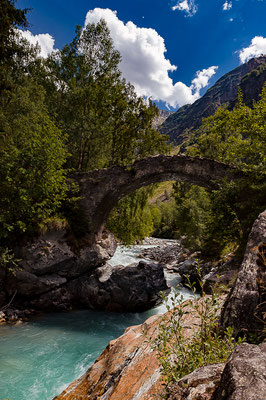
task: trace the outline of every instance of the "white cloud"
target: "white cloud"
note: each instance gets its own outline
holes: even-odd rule
[[[95,8],[87,13],[85,24],[92,23],[97,23],[103,18],[107,23],[115,47],[120,53],[122,57],[122,61],[119,67],[124,77],[135,86],[136,91],[138,95],[150,97],[156,100],[161,100],[173,107],[179,107],[185,104],[192,103],[200,97],[200,89],[207,86],[210,78],[215,72],[218,67],[211,67],[202,71],[198,71],[195,80],[194,78],[190,87],[180,81],[174,84],[168,73],[178,68],[165,58],[166,49],[163,38],[153,29],[143,28],[137,27],[134,23],[130,21],[126,23],[118,19],[116,12],[106,9]]]
[[[192,17],[197,11],[197,6],[195,2],[195,0],[179,0],[177,4],[174,6],[172,8],[173,11],[177,10],[186,12],[186,16]]]
[[[239,57],[242,63],[244,63],[251,59],[251,58],[256,57],[263,55],[266,55],[266,38],[265,38],[261,36],[256,36],[251,40],[251,44],[248,47],[244,48],[240,51],[239,52]]]
[[[233,2],[229,1],[226,0],[224,4],[223,5],[223,10],[226,11],[231,9],[232,7],[232,3]]]
[[[54,39],[51,35],[47,33],[45,34],[33,35],[30,31],[26,30],[27,31],[18,30],[22,37],[23,38],[30,42],[32,45],[36,45],[38,42],[38,44],[40,48],[40,56],[46,58],[51,52],[55,50],[54,47],[55,40]]]
[[[196,76],[197,77],[192,80],[192,84],[191,87],[193,88],[198,92],[203,88],[207,86],[211,77],[215,74],[218,68],[218,66],[213,66],[206,69],[201,70],[203,71],[197,71]]]

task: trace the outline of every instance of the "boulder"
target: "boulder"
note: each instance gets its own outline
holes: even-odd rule
[[[266,228],[266,210],[258,216],[254,223],[250,234],[248,240],[243,261],[236,280],[228,296],[221,314],[221,324],[224,329],[229,326],[233,328],[235,336],[250,333],[260,335],[264,325],[262,321],[265,310],[265,299],[266,273],[265,258]]]
[[[208,274],[204,276],[204,280],[203,289],[206,294],[211,294],[213,290],[216,286],[225,286],[227,291],[232,285],[232,284],[236,278],[237,274],[237,270],[229,270],[231,271],[215,272],[211,272]]]
[[[212,262],[204,263],[199,264],[197,259],[193,258],[186,260],[180,264],[179,265],[175,270],[181,275],[182,281],[184,284],[188,284],[187,277],[192,284],[195,284],[195,288],[199,291],[201,291],[201,281],[204,277],[206,275],[212,271],[213,269],[213,264]],[[200,270],[200,275],[198,271],[198,270]]]
[[[266,400],[266,344],[265,342],[259,345],[254,345],[243,343],[239,345],[229,358],[223,371],[220,383],[210,400]]]
[[[165,265],[167,264],[171,264],[176,263],[178,259],[180,259],[182,256],[185,260],[184,251],[179,241],[172,241],[171,243],[167,243],[167,241],[162,247],[161,243],[159,246],[151,248],[145,249],[141,253],[140,257],[147,258],[157,261]]]
[[[29,306],[36,309],[49,310],[64,310],[71,309],[73,306],[99,310],[118,312],[140,312],[151,308],[162,302],[160,291],[171,291],[168,287],[165,279],[162,265],[154,264],[141,261],[137,264],[133,264],[128,266],[112,266],[108,264],[98,268],[91,274],[85,274],[55,289],[37,296],[30,301]]]
[[[107,264],[97,269],[90,278],[86,280],[82,279],[76,287],[73,291],[77,290],[79,296],[79,300],[82,305],[94,309],[121,312],[140,312],[151,308],[162,302],[160,291],[171,291],[168,287],[164,275],[162,264],[147,263],[142,261],[137,264],[132,264],[128,266],[112,266]]]
[[[179,265],[178,271],[181,276],[184,280],[186,275],[191,275],[194,269],[195,271],[198,265],[197,262],[195,259],[188,259],[190,260],[186,260],[180,264]]]
[[[100,241],[90,245],[74,250],[68,242],[66,238],[66,232],[62,231],[52,231],[19,248],[15,249],[15,254],[19,262],[15,272],[5,276],[5,294],[1,290],[1,278],[0,281],[0,305],[2,305],[16,293],[14,300],[15,305],[20,308],[26,307],[34,307],[38,309],[52,310],[58,310],[71,309],[74,304],[78,302],[73,293],[72,287],[77,284],[75,291],[77,298],[79,297],[78,286],[80,283],[79,278],[87,280],[94,270],[105,263],[114,253],[116,249],[116,243],[112,234],[104,232]]]
[[[168,400],[211,400],[212,395],[215,390],[220,382],[221,376],[225,366],[224,362],[217,364],[213,364],[198,368],[191,373],[185,376],[181,379],[174,385],[170,386],[170,395]]]

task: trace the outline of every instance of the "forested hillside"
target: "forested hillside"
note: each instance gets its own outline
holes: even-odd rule
[[[182,107],[176,112],[169,116],[160,128],[161,133],[169,136],[171,142],[178,145],[182,143],[188,137],[190,132],[200,127],[202,123],[202,119],[214,114],[218,107],[222,105],[231,108],[236,104],[239,87],[242,90],[244,103],[249,106],[252,106],[253,100],[258,100],[264,83],[266,79],[266,55],[253,59],[222,76],[212,87],[208,89],[204,96],[191,105],[186,105]]]

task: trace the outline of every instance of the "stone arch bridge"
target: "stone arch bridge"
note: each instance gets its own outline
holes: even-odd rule
[[[79,183],[82,197],[81,206],[84,211],[88,224],[88,232],[90,241],[94,242],[100,239],[107,219],[111,211],[120,199],[137,189],[155,183],[173,180],[185,182],[205,187],[210,190],[216,189],[219,185],[219,181],[224,178],[235,180],[243,177],[243,174],[226,164],[203,158],[176,155],[172,156],[159,155],[142,159],[137,161],[133,164],[126,166],[118,166],[107,169],[97,170],[89,172],[77,173],[71,176]]]

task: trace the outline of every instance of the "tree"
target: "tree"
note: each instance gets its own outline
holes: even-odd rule
[[[145,237],[150,236],[154,229],[152,214],[150,209],[148,206],[148,199],[153,191],[153,186],[140,189],[120,200],[116,208],[114,208],[107,222],[107,228],[120,240],[127,245],[134,244],[136,240],[143,240]]]
[[[28,9],[20,10],[22,9],[16,9],[14,5],[15,1],[13,0],[2,0],[0,4],[0,73],[0,91],[4,90],[5,88],[9,87],[8,77],[10,70],[14,67],[15,63],[15,56],[21,57],[22,54],[25,55],[24,49],[20,44],[18,40],[17,26],[24,27],[24,28],[28,26],[28,22],[26,17]]]
[[[165,151],[165,139],[153,128],[152,121],[157,112],[157,108],[150,102],[146,104],[143,99],[137,96],[133,87],[122,78],[118,66],[120,59],[119,53],[115,50],[105,21],[101,20],[98,24],[88,24],[84,30],[77,27],[76,35],[72,42],[64,47],[59,53],[53,54],[48,58],[45,71],[49,71],[48,75],[45,73],[41,82],[47,90],[47,103],[51,114],[55,114],[58,123],[69,139],[69,148],[72,155],[69,161],[69,166],[77,170],[87,170],[115,165],[123,165],[149,154],[154,154],[159,151]]]
[[[265,176],[266,172],[266,84],[265,84],[258,102],[253,102],[253,108],[250,108],[243,103],[242,93],[240,92],[238,98],[238,102],[235,108],[230,111],[225,108],[221,107],[217,110],[215,114],[203,120],[203,124],[196,144],[188,149],[189,155],[199,155],[234,165],[244,171],[251,173],[258,177]]]
[[[0,114],[0,190],[1,194],[0,203],[0,240],[8,244],[24,234],[33,234],[38,228],[39,224],[58,210],[65,196],[66,186],[65,178],[66,172],[63,167],[67,156],[67,151],[64,143],[66,139],[51,120],[44,105],[44,90],[29,78],[24,81],[24,85],[17,86],[12,92],[6,91],[5,102]]]
[[[218,109],[214,115],[204,119],[197,143],[187,149],[188,154],[206,157],[230,164],[247,173],[247,177],[239,182],[230,182],[224,181],[220,189],[211,194],[212,217],[208,226],[209,238],[206,244],[210,251],[218,253],[229,243],[245,243],[252,224],[257,215],[265,208],[265,200],[266,186],[265,182],[266,166],[266,86],[265,84],[258,102],[254,102],[252,108],[244,105],[241,92],[239,94],[238,103],[234,109],[230,111],[222,107]]]

